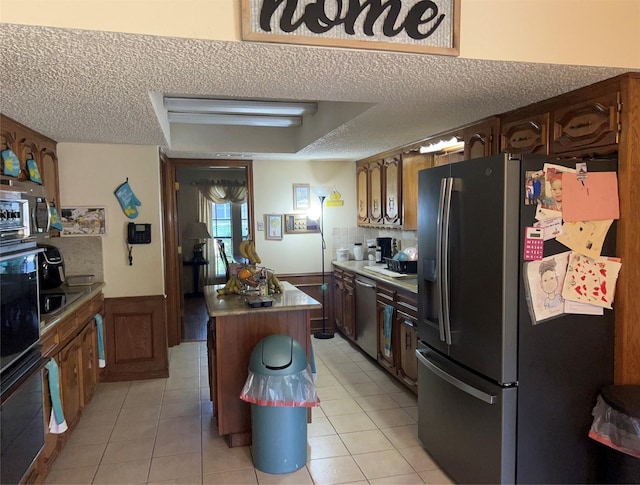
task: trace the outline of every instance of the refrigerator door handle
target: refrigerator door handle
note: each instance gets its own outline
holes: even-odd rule
[[[441,282],[443,315],[442,326],[444,330],[444,340],[448,345],[452,345],[450,318],[449,278],[449,237],[451,218],[451,199],[454,182],[454,178],[448,177],[444,199],[443,216],[444,222],[442,232],[442,244],[441,248],[442,268],[441,272],[442,276]]]
[[[438,213],[436,227],[436,287],[438,296],[436,301],[437,309],[438,323],[440,340],[445,342],[444,317],[443,278],[443,232],[444,220],[445,196],[448,184],[448,177],[441,180],[440,192],[438,202]]]
[[[448,373],[426,358],[423,354],[421,350],[416,350],[416,356],[419,362],[432,372],[445,381],[464,392],[482,401],[492,405],[497,402],[497,396],[483,391],[466,383],[454,376]]]

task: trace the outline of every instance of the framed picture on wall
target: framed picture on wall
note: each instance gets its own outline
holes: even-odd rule
[[[106,207],[62,207],[60,214],[60,219],[63,229],[61,235],[66,236],[90,235],[99,236],[106,234]]]
[[[310,207],[310,184],[293,184],[293,210],[308,210]]]
[[[306,214],[284,214],[284,232],[287,234],[318,233],[321,231],[317,220],[310,219]]]
[[[265,214],[265,239],[272,240],[281,240],[283,236],[283,218],[282,214]]]

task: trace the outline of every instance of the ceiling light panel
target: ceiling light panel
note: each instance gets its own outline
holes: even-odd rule
[[[229,114],[270,115],[281,116],[301,116],[307,114],[314,114],[317,110],[317,104],[312,102],[290,102],[268,101],[235,100],[219,99],[188,98],[165,97],[164,100],[165,109],[170,112],[174,111],[181,112],[206,113]]]
[[[294,116],[278,116],[256,115],[220,114],[206,113],[168,112],[168,119],[170,123],[193,124],[230,125],[242,126],[265,127],[294,127],[301,126],[303,118]]]

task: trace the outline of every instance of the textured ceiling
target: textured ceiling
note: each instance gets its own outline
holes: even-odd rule
[[[422,139],[428,136],[484,117],[514,109],[625,72],[631,69],[487,61],[439,56],[320,48],[239,42],[225,42],[0,24],[0,112],[59,142],[78,142],[155,145],[165,147],[170,156],[209,158],[219,151],[233,151],[255,159],[354,160]],[[158,93],[202,96],[355,102],[372,104],[372,108],[307,142],[296,153],[257,153],[247,150],[246,137],[240,136],[222,149],[202,141],[193,152],[175,134],[165,138],[151,100]],[[174,151],[169,143],[181,147]]]

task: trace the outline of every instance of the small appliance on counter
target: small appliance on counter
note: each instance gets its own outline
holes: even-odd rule
[[[379,254],[376,250],[376,258],[377,256],[376,262],[381,263],[385,262],[385,258],[392,258],[392,251],[391,253],[392,246],[392,238],[388,237],[377,237],[376,240],[377,247],[381,248]]]
[[[41,244],[37,246],[45,250],[38,254],[39,274],[40,289],[52,289],[60,287],[65,281],[65,275],[64,260],[62,255],[58,248],[48,245]]]

